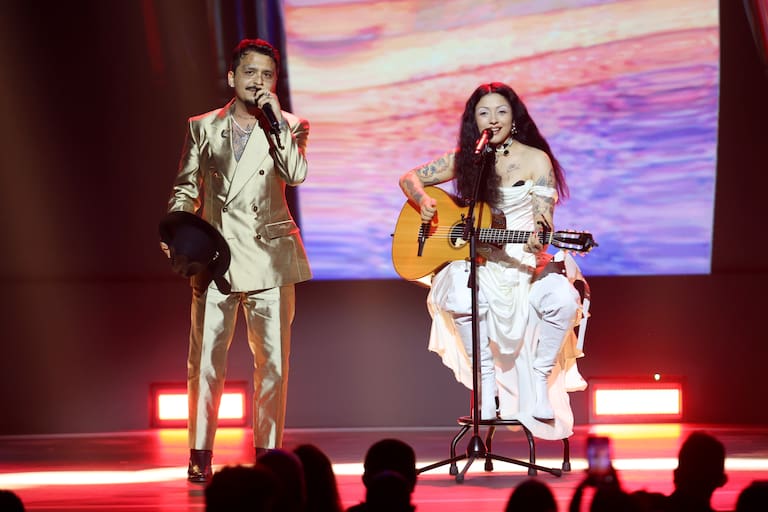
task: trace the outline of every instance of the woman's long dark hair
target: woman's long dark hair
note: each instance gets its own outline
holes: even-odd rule
[[[483,96],[492,93],[500,94],[510,103],[517,132],[513,137],[524,144],[537,148],[547,153],[553,166],[559,201],[569,196],[563,169],[553,154],[547,141],[541,134],[522,101],[512,88],[500,82],[492,82],[478,87],[467,101],[462,117],[460,132],[458,139],[458,149],[455,160],[456,187],[459,197],[465,200],[471,199],[474,193],[475,178],[481,162],[474,152],[476,142],[480,135],[475,119],[475,107]],[[498,203],[500,178],[494,171],[483,175],[483,182],[480,187],[479,200],[494,205]]]

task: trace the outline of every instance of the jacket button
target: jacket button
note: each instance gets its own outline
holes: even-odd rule
[[[262,168],[260,171],[259,169],[259,174],[262,175],[266,174],[265,173],[265,172]]]
[[[258,207],[257,205],[253,205],[252,208],[252,209],[254,212],[258,211]]]
[[[258,240],[261,240],[262,236],[259,234],[257,234],[256,237]]]
[[[223,207],[222,211],[225,213],[228,212],[228,207]]]

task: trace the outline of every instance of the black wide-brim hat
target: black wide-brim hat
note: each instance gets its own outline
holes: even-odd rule
[[[181,211],[175,211],[168,214],[159,224],[159,238],[169,246],[171,258],[171,265],[174,272],[185,277],[189,277],[204,272],[209,273],[210,279],[218,282],[226,272],[229,267],[231,259],[230,249],[225,239],[216,228],[198,216],[189,212]]]

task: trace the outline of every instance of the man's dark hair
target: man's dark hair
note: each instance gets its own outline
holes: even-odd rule
[[[725,449],[723,444],[710,434],[700,431],[696,431],[689,435],[681,447],[678,456],[678,466],[674,473],[675,486],[693,489],[707,489],[711,491],[725,483],[724,463],[725,459]]]
[[[509,498],[506,508],[506,512],[526,511],[531,512],[557,512],[557,503],[550,487],[544,482],[531,478],[529,478],[516,486]]]
[[[278,479],[280,483],[277,493],[275,504],[275,510],[282,512],[299,512],[304,510],[306,503],[306,489],[303,470],[300,459],[292,452],[282,449],[271,449],[257,457],[257,464],[269,468]]]
[[[25,507],[20,497],[13,491],[4,489],[0,491],[0,510],[10,512],[25,512]]]
[[[234,466],[226,466],[215,473],[205,489],[204,494],[206,512],[237,512],[241,511],[260,512],[272,511],[277,498],[276,491],[281,483],[270,469],[256,464],[253,468],[240,465]]]
[[[686,477],[691,475],[695,478],[701,476],[705,478],[718,477],[724,472],[725,450],[723,444],[714,437],[704,432],[698,431],[692,433],[685,441],[681,447],[678,458],[678,471]]]
[[[736,503],[735,512],[754,512],[768,510],[768,480],[758,480],[752,482],[740,492]]]
[[[230,71],[234,72],[239,65],[244,55],[251,52],[256,52],[268,56],[274,61],[276,71],[279,72],[280,66],[280,56],[279,51],[268,42],[261,39],[244,39],[234,48],[230,63]]]
[[[394,471],[402,475],[412,492],[415,486],[417,478],[416,463],[415,453],[412,447],[403,441],[396,439],[383,439],[371,445],[367,452],[364,461],[364,467],[363,482],[367,487],[376,475],[384,471]]]

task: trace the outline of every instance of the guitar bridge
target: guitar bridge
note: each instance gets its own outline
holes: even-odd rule
[[[430,223],[422,223],[419,230],[418,242],[417,257],[421,257],[423,254],[424,245],[429,232]]]

